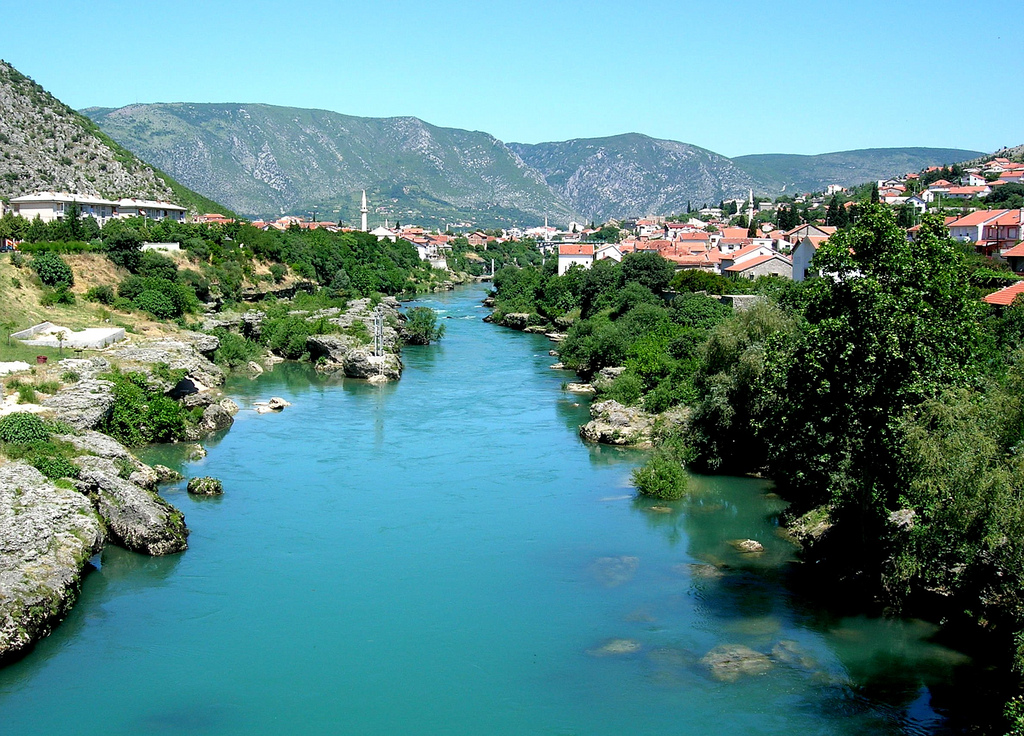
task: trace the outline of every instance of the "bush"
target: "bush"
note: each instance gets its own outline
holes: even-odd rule
[[[278,263],[275,263],[270,266],[270,273],[274,283],[279,284],[284,280],[288,269],[282,264]]]
[[[632,480],[638,491],[642,495],[662,500],[676,500],[682,498],[686,491],[687,485],[687,476],[678,458],[672,453],[662,448],[654,452],[645,465],[634,470],[632,474]]]
[[[165,294],[159,291],[148,289],[139,294],[133,301],[133,305],[138,309],[149,313],[159,319],[171,319],[178,315],[173,301]]]
[[[60,283],[55,289],[45,291],[40,298],[40,303],[42,306],[65,305],[71,305],[75,303],[75,295],[66,284]]]
[[[413,345],[427,345],[442,338],[445,332],[445,325],[437,325],[437,316],[435,311],[427,307],[416,307],[407,312],[407,320],[403,329],[403,335],[407,343]]]
[[[103,427],[104,431],[130,447],[155,442],[169,442],[183,438],[185,433],[185,412],[180,404],[157,391],[150,391],[147,386],[147,376],[141,372],[123,373],[116,372],[103,377],[113,382],[115,401],[110,414]]]
[[[219,329],[216,333],[220,340],[220,344],[214,355],[214,363],[232,368],[245,365],[250,361],[255,360],[261,355],[262,351],[258,344],[239,335]]]
[[[97,302],[108,306],[113,305],[116,295],[112,287],[107,285],[90,288],[85,295],[87,301]]]
[[[35,255],[32,262],[32,267],[44,285],[55,287],[59,284],[70,286],[74,284],[74,276],[71,268],[59,255],[51,251],[44,251]]]
[[[77,478],[80,473],[80,468],[68,459],[60,455],[35,455],[29,458],[29,463],[38,470],[45,476],[52,479],[61,478]]]
[[[34,387],[29,384],[21,384],[17,387],[18,399],[18,403],[23,404],[34,404],[37,400],[37,396]]]
[[[44,422],[36,415],[28,412],[19,412],[10,414],[0,419],[0,441],[8,443],[21,444],[27,444],[38,441],[44,441],[49,438],[50,433]]]
[[[170,259],[152,251],[144,251],[141,255],[138,267],[138,275],[145,277],[161,278],[173,281],[177,275],[178,269],[175,263]]]

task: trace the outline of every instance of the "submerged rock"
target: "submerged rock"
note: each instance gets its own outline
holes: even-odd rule
[[[207,452],[201,444],[196,443],[186,447],[186,459],[192,461],[199,460],[205,458],[207,454]]]
[[[816,660],[805,652],[796,641],[784,640],[777,643],[771,650],[770,655],[773,660],[782,664],[807,670],[813,670],[817,665]]]
[[[592,568],[595,578],[606,587],[616,587],[630,581],[634,576],[639,566],[639,558],[634,556],[621,556],[617,557],[602,557],[594,561]]]
[[[100,550],[104,539],[103,524],[87,498],[73,490],[58,487],[34,468],[19,462],[0,467],[0,660],[19,655],[52,631],[68,612],[79,594],[81,577],[89,559]]]
[[[754,676],[764,674],[771,670],[772,666],[771,660],[764,654],[751,649],[743,645],[721,645],[711,650],[700,660],[700,664],[706,668],[714,679],[725,682],[734,682],[745,676]]]
[[[730,540],[729,543],[737,552],[750,555],[758,555],[764,552],[764,548],[761,543],[751,539],[739,539],[735,540]]]
[[[187,492],[193,495],[208,496],[223,495],[223,490],[222,482],[216,478],[208,477],[194,477],[189,480],[187,486]]]
[[[155,556],[171,554],[187,549],[188,530],[182,513],[154,492],[121,477],[117,466],[112,459],[93,456],[79,456],[73,461],[82,469],[78,482],[78,487],[93,500],[96,509],[106,523],[112,540],[129,550]]]
[[[637,653],[642,649],[642,645],[638,642],[631,639],[615,638],[607,641],[598,647],[587,650],[587,654],[597,657],[616,656],[622,656]]]

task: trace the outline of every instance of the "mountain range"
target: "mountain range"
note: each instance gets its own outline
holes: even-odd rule
[[[8,198],[43,190],[57,190],[115,198],[129,197],[175,201],[195,211],[228,211],[211,201],[186,188],[161,171],[144,162],[101,132],[94,122],[60,102],[32,80],[4,61],[0,60],[0,197]]]
[[[537,223],[547,217],[554,223],[681,212],[732,197],[822,190],[829,184],[849,185],[976,157],[984,153],[955,149],[875,149],[809,156],[763,155],[729,158],[693,145],[635,134],[535,144],[504,143],[488,133],[435,126],[413,117],[366,118],[325,111],[257,104],[160,103],[83,110],[110,138],[179,179],[188,186],[246,216],[276,217],[285,214],[314,214],[317,218],[356,222],[360,192],[366,190],[374,211],[370,224],[389,219],[431,225],[464,222],[487,227]]]

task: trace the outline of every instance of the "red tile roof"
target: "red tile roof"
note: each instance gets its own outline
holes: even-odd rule
[[[752,258],[728,267],[725,270],[729,272],[738,273],[773,259],[778,258],[788,263],[788,259],[778,254],[770,254]]]
[[[1018,296],[1024,293],[1024,280],[1015,284],[995,292],[984,297],[983,301],[989,304],[1003,306],[1007,306],[1013,303]]]
[[[1024,242],[1016,244],[1017,245],[1003,253],[1002,254],[1003,257],[1024,257]]]
[[[565,255],[568,256],[594,256],[594,245],[575,244],[559,245],[559,256]]]

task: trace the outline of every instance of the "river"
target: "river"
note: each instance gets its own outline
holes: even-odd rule
[[[189,464],[176,446],[149,448],[143,459],[224,480],[224,497],[194,500],[178,485],[163,491],[184,512],[192,532],[187,553],[152,559],[109,547],[98,557],[70,618],[23,660],[0,671],[0,734],[211,734],[634,735],[659,734],[934,734],[949,729],[941,701],[967,657],[933,642],[934,626],[921,622],[838,616],[802,601],[785,583],[794,549],[775,533],[780,503],[763,480],[696,476],[691,499],[660,507],[634,498],[628,479],[642,454],[582,444],[575,428],[587,418],[586,401],[560,390],[571,375],[549,369],[548,340],[484,324],[481,287],[467,287],[420,301],[441,311],[448,334],[439,345],[405,349],[406,372],[399,383],[382,386],[316,375],[307,365],[283,364],[256,379],[233,377],[225,388],[243,408],[230,431],[208,443],[209,457]],[[719,680],[700,659],[722,645],[741,645],[756,653],[759,673]],[[279,414],[258,415],[248,407],[277,394],[293,404]],[[764,555],[742,555],[727,543],[747,537],[764,543]]]

